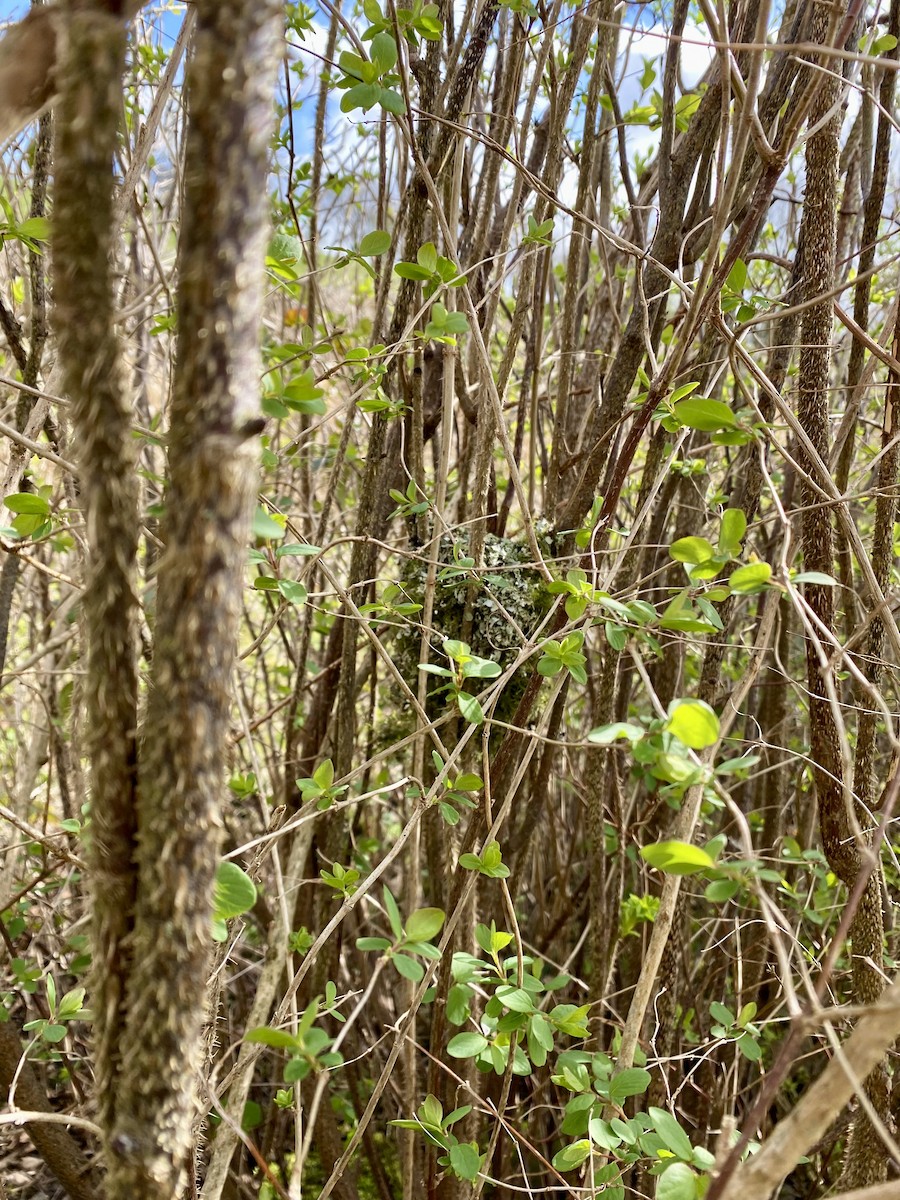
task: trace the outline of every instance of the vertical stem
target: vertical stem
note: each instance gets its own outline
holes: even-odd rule
[[[121,1097],[109,1183],[110,1200],[138,1196],[169,1200],[182,1184],[189,1153],[205,1009],[212,889],[218,858],[221,821],[219,806],[250,510],[256,487],[256,449],[247,441],[260,427],[257,396],[267,195],[265,186],[273,74],[280,7],[274,0],[198,0],[195,48],[188,72],[189,113],[178,289],[179,334],[169,441],[169,484],[163,528],[165,548],[160,560],[153,668],[140,770],[139,894],[134,931],[134,969],[129,982],[128,1053],[122,1066]]]
[[[54,226],[55,316],[64,384],[70,400],[81,469],[81,497],[88,527],[89,565],[83,608],[88,645],[85,687],[87,750],[91,764],[91,797],[94,966],[94,1057],[101,1124],[109,1134],[116,1114],[124,1050],[120,1042],[130,953],[128,942],[136,892],[134,857],[136,833],[136,741],[137,707],[135,561],[138,531],[136,476],[132,465],[130,417],[113,320],[112,250],[113,216],[113,160],[117,149],[125,49],[124,21],[105,12],[102,4],[88,4],[70,15],[57,119]]]

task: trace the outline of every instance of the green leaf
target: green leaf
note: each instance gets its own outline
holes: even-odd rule
[[[31,217],[22,222],[17,229],[18,234],[36,241],[47,241],[50,237],[50,223],[48,219],[43,217]]]
[[[609,1098],[612,1103],[621,1105],[625,1099],[631,1096],[644,1094],[651,1083],[652,1078],[649,1072],[642,1068],[628,1068],[617,1073],[610,1082],[609,1089]]]
[[[450,332],[456,334],[460,334],[468,332],[468,318],[465,313],[459,312],[452,312],[447,315],[443,326]]]
[[[587,673],[584,664],[586,660],[582,654],[577,656],[581,661],[567,661],[565,665],[571,678],[576,682],[583,685],[587,683]]]
[[[499,843],[493,839],[484,846],[480,859],[482,873],[497,878],[506,878],[509,874],[509,868],[502,861],[502,853]]]
[[[613,1151],[620,1146],[622,1140],[613,1130],[608,1122],[598,1117],[591,1117],[588,1123],[588,1132],[592,1141],[606,1151]]]
[[[394,273],[400,277],[416,281],[422,281],[430,279],[431,273],[424,268],[416,264],[405,262],[400,262],[394,266]]]
[[[438,264],[438,257],[435,245],[431,242],[427,242],[418,249],[416,257],[418,264],[430,274],[436,273]],[[435,305],[436,310],[439,307]]]
[[[654,777],[671,783],[688,785],[700,779],[700,769],[684,756],[670,752],[663,752],[658,754],[650,769]]]
[[[797,573],[791,577],[792,583],[803,583],[816,584],[822,586],[837,586],[837,582],[832,576],[822,572],[814,571],[806,571]]]
[[[380,76],[388,72],[397,64],[398,54],[397,47],[393,37],[388,32],[379,32],[372,40],[370,53],[372,63],[377,67]]]
[[[715,1021],[725,1026],[732,1026],[735,1022],[735,1014],[726,1006],[720,1002],[715,1001],[710,1004],[709,1008],[710,1014]]]
[[[708,621],[703,621],[698,618],[690,602],[689,591],[686,589],[673,598],[665,610],[660,621],[661,628],[680,630],[686,632],[716,632],[715,627]]]
[[[430,942],[422,941],[408,941],[403,944],[405,950],[412,954],[418,955],[435,961],[439,960],[441,956],[440,950]]]
[[[692,581],[699,581],[715,579],[720,574],[722,565],[720,557],[711,559],[692,567],[689,573]],[[699,608],[701,598],[697,596],[697,603]]]
[[[248,1042],[266,1045],[272,1048],[288,1050],[295,1053],[301,1048],[297,1037],[288,1031],[270,1027],[265,1026],[252,1029],[244,1035],[244,1040]]]
[[[380,93],[379,102],[382,108],[391,113],[398,116],[406,114],[406,105],[401,95],[392,89],[383,88]]]
[[[476,1181],[481,1164],[481,1158],[475,1145],[468,1143],[457,1143],[450,1148],[449,1157],[451,1168],[459,1178],[472,1182]]]
[[[466,984],[457,983],[452,986],[448,994],[446,1009],[447,1019],[452,1025],[457,1026],[462,1024],[468,1019],[472,992]]]
[[[343,51],[339,57],[339,65],[347,74],[357,78],[362,78],[362,71],[365,64],[365,60],[355,53],[348,51]]]
[[[687,746],[692,749],[701,749],[711,746],[717,741],[719,734],[719,720],[713,709],[702,700],[681,700],[673,703],[665,728]]]
[[[725,903],[732,899],[740,889],[740,885],[737,881],[723,879],[711,882],[704,891],[704,898],[711,903]]]
[[[285,386],[280,393],[283,399],[294,407],[304,411],[316,413],[322,413],[326,411],[325,405],[320,400],[324,393],[323,389],[316,384],[311,371],[306,371]]]
[[[699,386],[699,382],[690,382],[675,388],[669,399],[671,404],[675,404],[692,394]]]
[[[680,425],[703,432],[712,432],[725,428],[736,428],[738,424],[737,419],[728,405],[720,401],[701,397],[691,397],[674,405],[673,410],[676,419]]]
[[[50,515],[50,505],[48,500],[43,496],[33,493],[15,493],[7,496],[4,501],[7,508],[12,512],[21,515],[25,514],[46,517]]]
[[[753,1020],[758,1010],[758,1005],[754,1002],[747,1002],[741,1009],[736,1018],[736,1023],[743,1027]]]
[[[285,405],[275,396],[271,394],[262,395],[261,402],[261,408],[264,415],[276,420],[284,420],[291,416],[291,410]]]
[[[716,867],[715,860],[703,849],[681,841],[671,840],[648,845],[640,849],[641,857],[650,865],[666,873],[676,875],[690,875]]]
[[[701,564],[712,558],[714,554],[714,548],[706,538],[695,536],[689,536],[677,540],[670,546],[669,551],[670,556],[677,561],[690,564]]]
[[[750,1061],[755,1062],[759,1061],[762,1056],[762,1049],[753,1035],[748,1032],[744,1032],[737,1040],[736,1044],[741,1054]]]
[[[873,44],[871,53],[875,56],[888,52],[896,47],[898,43],[897,37],[889,33],[885,33],[878,38]]]
[[[577,1006],[569,1004],[561,1004],[555,1006],[549,1015],[550,1019],[560,1031],[576,1038],[583,1038],[588,1036],[587,1021],[588,1005]]]
[[[737,568],[729,577],[729,586],[732,592],[739,594],[752,594],[763,590],[768,584],[772,574],[772,567],[766,562],[756,562]]]
[[[721,552],[734,556],[738,555],[747,527],[747,521],[745,513],[740,509],[729,508],[723,512],[718,545]]]
[[[747,278],[747,267],[744,261],[738,258],[735,262],[730,271],[726,281],[726,286],[732,293],[742,293],[745,286]]]
[[[558,657],[554,657],[546,652],[539,661],[537,667],[538,673],[545,677],[552,677],[559,673],[563,668],[563,663]]]
[[[360,83],[347,90],[341,100],[340,106],[341,112],[348,113],[360,107],[366,112],[378,102],[382,89],[373,83]]]
[[[334,767],[331,758],[324,760],[316,769],[313,775],[313,779],[317,786],[323,789],[327,789],[332,786],[334,779]]]
[[[386,910],[392,931],[397,939],[403,938],[403,929],[401,916],[395,899],[386,885],[383,889],[383,896]]]
[[[471,724],[476,725],[483,723],[485,718],[484,713],[478,700],[469,694],[462,691],[458,693],[456,698],[461,715]]]
[[[447,1052],[451,1057],[463,1059],[472,1058],[483,1052],[489,1045],[488,1039],[479,1033],[471,1032],[464,1032],[454,1036],[447,1045]]]
[[[482,789],[484,785],[483,779],[475,773],[466,773],[456,778],[453,784],[454,790],[467,791],[478,791]]]
[[[71,1019],[77,1014],[81,1012],[86,992],[85,987],[80,987],[70,991],[64,995],[60,1001],[58,1011],[58,1015],[60,1019]]]
[[[523,988],[518,988],[506,985],[502,985],[496,989],[495,996],[502,1004],[513,1012],[518,1013],[529,1014],[535,1012],[535,1004],[530,994]]]
[[[529,1025],[530,1035],[545,1051],[553,1050],[554,1039],[552,1026],[541,1013],[535,1013],[531,1018]]]
[[[244,1106],[241,1121],[241,1128],[245,1131],[249,1131],[258,1127],[262,1122],[263,1117],[260,1105],[255,1101],[247,1101]]]
[[[444,1129],[448,1129],[454,1124],[469,1114],[472,1110],[473,1105],[464,1105],[455,1109],[444,1117],[441,1123]]]
[[[441,1103],[436,1097],[429,1093],[426,1097],[421,1106],[418,1114],[424,1125],[429,1125],[440,1129],[443,1117],[443,1111]]]
[[[291,604],[299,606],[305,603],[308,595],[307,590],[304,585],[297,581],[293,580],[280,579],[277,584],[278,590],[284,598]]]
[[[692,1158],[693,1150],[690,1140],[675,1118],[667,1111],[654,1107],[650,1107],[647,1112],[653,1123],[653,1128],[664,1142],[668,1149],[679,1158],[687,1162]]]
[[[429,941],[437,935],[444,924],[445,914],[441,909],[433,907],[418,909],[410,915],[406,923],[406,936],[409,941]]]
[[[284,1071],[284,1079],[286,1083],[300,1082],[309,1074],[312,1069],[312,1065],[310,1061],[304,1058],[294,1058],[286,1064]]]
[[[257,889],[252,879],[236,863],[226,860],[220,863],[216,873],[213,897],[213,914],[215,919],[226,920],[242,914],[253,908],[257,898]]]
[[[388,939],[379,937],[361,937],[356,940],[356,947],[363,951],[382,951],[390,948],[391,943]]]
[[[446,655],[455,661],[463,661],[470,656],[471,651],[468,643],[455,639],[445,638],[443,644],[443,648]]]
[[[252,521],[251,532],[254,537],[269,540],[282,540],[285,536],[285,530],[284,525],[272,517],[261,507],[257,507]]]
[[[697,1200],[700,1193],[698,1188],[699,1178],[685,1162],[675,1162],[668,1166],[658,1180],[656,1190],[656,1200]]]
[[[472,660],[463,664],[462,669],[462,673],[464,677],[483,678],[494,678],[500,675],[502,669],[499,664],[489,660],[473,656]]]
[[[392,955],[390,960],[393,965],[400,975],[414,982],[419,982],[424,976],[425,970],[422,964],[404,954],[397,953]]]
[[[301,262],[304,256],[303,245],[300,239],[295,235],[276,233],[270,240],[267,250],[267,257],[276,263],[287,264]]]
[[[359,254],[364,257],[377,257],[385,253],[390,248],[391,236],[388,232],[381,230],[375,230],[364,236],[359,245]]]
[[[616,722],[590,731],[587,736],[589,742],[599,745],[609,745],[618,740],[623,739],[629,741],[632,745],[643,737],[644,731],[641,727],[630,723]]]
[[[552,1158],[552,1164],[555,1169],[562,1172],[574,1170],[584,1162],[591,1152],[593,1146],[589,1140],[583,1139],[563,1148]]]

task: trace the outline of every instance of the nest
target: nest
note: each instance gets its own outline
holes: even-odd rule
[[[539,572],[532,567],[529,549],[518,541],[487,534],[484,547],[483,566],[476,571],[468,555],[468,531],[442,537],[431,621],[428,632],[433,649],[431,661],[447,666],[442,650],[444,638],[467,641],[473,654],[499,664],[503,670],[509,667],[546,613],[551,599]],[[397,634],[395,642],[395,663],[412,690],[417,689],[421,646],[421,626],[412,622]],[[398,582],[409,601],[423,606],[428,564],[420,559],[408,562]],[[525,667],[507,683],[495,714],[503,720],[515,710],[529,670]],[[466,606],[472,591],[471,627],[465,631]]]

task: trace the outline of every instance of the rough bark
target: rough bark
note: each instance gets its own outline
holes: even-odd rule
[[[181,1186],[190,1149],[206,992],[212,885],[218,859],[222,776],[250,509],[255,490],[255,452],[246,439],[260,428],[257,404],[270,99],[279,6],[271,0],[200,0],[194,53],[188,72],[189,117],[178,287],[179,338],[169,440],[169,483],[163,527],[165,547],[160,563],[152,678],[140,763],[139,883],[133,942],[135,964],[128,991],[128,1026],[110,1168],[110,1196],[170,1197]]]
[[[836,210],[840,120],[834,116],[809,138],[806,158],[807,184],[804,213],[804,273],[807,298],[822,297],[807,309],[802,319],[798,416],[818,453],[827,455],[830,441],[828,403],[831,356],[832,303],[825,295],[834,282],[835,267]],[[848,806],[839,731],[823,677],[821,658],[814,638],[807,636],[807,674],[809,694],[810,747],[823,848],[832,870],[852,890],[863,864]],[[865,965],[869,956],[881,957],[883,936],[880,890],[876,875],[865,890],[852,924],[854,998],[861,1003],[876,1001],[882,990],[881,979]],[[887,1155],[866,1114],[857,1115],[845,1152],[843,1182],[848,1187],[878,1182],[886,1177]],[[831,574],[835,564],[830,510],[819,503],[815,489],[803,485],[802,543],[805,569]],[[823,628],[832,631],[835,619],[834,588],[807,584],[806,601]],[[821,81],[809,118],[814,125],[823,120],[838,100],[839,81],[831,76]],[[866,1090],[881,1115],[888,1117],[887,1086],[880,1067],[867,1080]],[[868,763],[861,763],[864,776],[868,774]]]
[[[54,225],[55,319],[64,386],[71,402],[73,429],[79,450],[81,497],[89,539],[88,577],[82,604],[88,645],[88,661],[85,685],[87,752],[91,764],[92,896],[94,942],[94,1056],[101,1124],[111,1129],[122,1062],[121,1033],[130,952],[127,944],[136,886],[133,858],[136,829],[136,745],[137,703],[135,562],[138,532],[136,477],[131,452],[130,413],[113,321],[113,162],[118,140],[126,32],[123,21],[98,2],[71,12],[67,25],[67,57],[61,68],[57,116]]]

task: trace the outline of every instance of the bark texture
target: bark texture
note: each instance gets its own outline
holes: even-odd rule
[[[840,120],[837,114],[826,120],[839,98],[839,81],[830,75],[821,82],[809,116],[813,126],[824,123],[809,139],[806,158],[807,182],[803,221],[804,273],[807,299],[814,300],[802,320],[798,416],[818,453],[827,459],[830,439],[828,402],[831,358],[832,301],[826,294],[834,284]],[[852,890],[863,867],[863,858],[856,834],[834,707],[827,693],[828,682],[823,673],[819,637],[835,628],[834,588],[812,584],[806,586],[806,600],[819,628],[807,635],[807,672],[809,695],[810,746],[823,848],[833,872]],[[877,877],[870,879],[852,923],[854,999],[860,1003],[874,1003],[882,992],[881,977],[867,966],[867,960],[881,960],[883,939],[881,899]],[[881,1181],[887,1176],[887,1154],[879,1136],[866,1115],[861,1111],[853,1125],[845,1153],[843,1183],[848,1188]],[[802,539],[805,569],[831,574],[834,567],[834,546],[830,510],[813,487],[803,486]],[[866,1090],[882,1120],[889,1120],[887,1086],[883,1067],[877,1067],[867,1081]],[[859,763],[864,778],[868,773],[867,763]]]
[[[92,895],[94,943],[94,1054],[101,1122],[108,1129],[114,1119],[120,1071],[124,999],[130,956],[127,942],[135,896],[137,670],[135,564],[139,526],[136,479],[131,451],[131,410],[124,384],[113,317],[113,164],[118,141],[126,33],[124,22],[95,3],[69,13],[57,119],[54,226],[55,318],[64,385],[71,404],[74,436],[79,448],[81,499],[87,523],[89,548],[88,577],[82,604],[88,647],[88,666],[85,684],[87,751],[91,763]]]
[[[139,883],[134,936],[134,971],[129,983],[127,1040],[110,1171],[110,1196],[168,1197],[179,1191],[190,1154],[208,967],[212,886],[219,854],[220,806],[230,696],[251,505],[256,489],[256,452],[246,439],[259,431],[258,387],[263,265],[267,203],[266,177],[273,74],[280,7],[274,0],[203,0],[197,6],[197,34],[188,76],[189,118],[178,296],[179,338],[169,441],[169,473],[151,683],[140,765]]]

